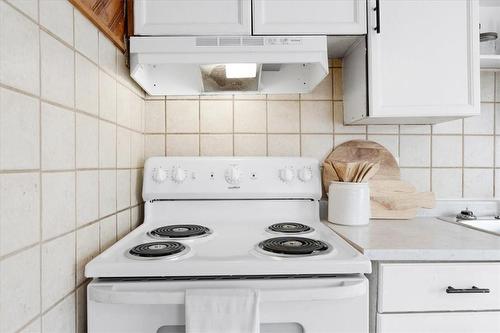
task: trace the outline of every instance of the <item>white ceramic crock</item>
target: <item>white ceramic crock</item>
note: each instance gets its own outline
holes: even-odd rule
[[[369,224],[370,216],[370,197],[369,186],[367,182],[360,183],[340,182],[331,182],[329,186],[328,199],[328,221],[336,224],[356,226]]]

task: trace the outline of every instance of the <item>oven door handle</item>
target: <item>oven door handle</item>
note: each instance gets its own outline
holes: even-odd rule
[[[260,302],[267,302],[312,301],[326,301],[330,300],[352,298],[364,295],[367,291],[367,283],[365,279],[353,281],[344,281],[329,287],[314,288],[282,289],[269,290],[256,288],[260,290]],[[175,305],[183,305],[185,302],[185,290],[172,291],[152,290],[127,290],[108,285],[101,286],[97,285],[92,285],[88,290],[89,296],[89,300],[99,303],[114,304],[137,304],[150,305],[154,304]]]

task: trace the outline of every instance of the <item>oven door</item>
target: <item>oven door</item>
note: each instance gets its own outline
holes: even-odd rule
[[[309,333],[338,332],[368,332],[368,280],[362,275],[340,277],[287,278],[265,279],[174,281],[118,281],[104,282],[98,279],[91,282],[88,286],[87,300],[88,304],[88,333],[130,332],[161,333],[185,332],[184,325],[185,318],[184,307],[185,290],[192,288],[250,288],[260,290],[260,311],[261,333],[280,332],[293,333],[305,332]]]

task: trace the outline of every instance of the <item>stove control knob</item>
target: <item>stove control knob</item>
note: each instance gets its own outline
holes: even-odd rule
[[[166,180],[167,176],[167,174],[165,170],[163,168],[159,167],[159,168],[154,169],[153,174],[153,180],[158,183],[162,183]]]
[[[174,168],[171,176],[172,180],[173,181],[177,183],[182,183],[186,178],[186,171],[181,168]]]
[[[226,170],[225,173],[225,179],[227,183],[232,184],[234,185],[239,183],[240,179],[240,171],[238,167],[236,166],[232,166]]]
[[[308,182],[312,179],[313,175],[311,168],[307,167],[305,167],[298,171],[298,178],[303,182]]]
[[[286,183],[290,182],[294,179],[295,175],[294,170],[290,167],[285,167],[279,171],[279,177],[282,181]]]

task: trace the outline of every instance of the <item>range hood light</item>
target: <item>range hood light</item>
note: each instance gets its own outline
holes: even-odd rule
[[[257,73],[257,64],[255,63],[235,63],[231,64],[226,64],[225,66],[226,78],[232,79],[239,78],[255,78]]]

